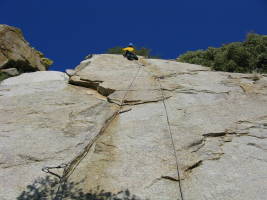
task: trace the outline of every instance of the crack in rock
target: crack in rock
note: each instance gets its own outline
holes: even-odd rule
[[[180,179],[169,176],[163,176],[160,178],[165,179],[172,181],[178,182],[179,180]]]
[[[105,120],[104,124],[100,130],[99,132],[95,133],[95,135],[91,136],[91,138],[89,140],[87,139],[89,142],[72,160],[68,163],[67,168],[64,169],[64,172],[62,178],[67,179],[74,171],[79,164],[88,153],[90,149],[94,146],[95,143],[102,134],[104,134],[104,133],[114,119],[118,116],[119,112],[120,111],[115,111],[110,117]]]
[[[152,100],[145,100],[147,101],[139,100],[124,100],[122,103],[123,106],[129,105],[130,106],[138,105],[143,104],[155,103],[160,102],[167,99],[171,98],[171,96],[168,96],[164,98],[160,98]],[[121,106],[116,99],[112,99],[108,97],[107,100],[108,98],[108,102],[117,104],[117,105]]]
[[[219,137],[224,136],[229,133],[225,132],[213,132],[215,133],[211,133],[203,134],[204,137]]]
[[[257,121],[258,122],[251,122],[247,120],[242,120],[244,121],[239,121],[235,123],[237,126],[241,126],[242,127],[237,127],[230,129],[226,129],[225,131],[217,132],[211,132],[204,134],[203,133],[203,138],[195,141],[190,144],[189,144],[187,148],[189,149],[193,148],[193,152],[192,150],[191,153],[197,153],[202,159],[193,165],[187,168],[185,171],[189,171],[202,164],[204,161],[209,160],[219,160],[224,154],[222,147],[225,143],[230,142],[232,142],[233,137],[237,137],[244,136],[253,137],[259,139],[265,139],[267,138],[263,133],[263,132],[258,133],[257,129],[258,130],[261,130],[266,129],[266,123],[265,121],[261,122]],[[247,144],[247,145],[256,147],[264,151],[266,151],[267,149],[258,144],[252,142]],[[260,120],[265,120],[266,117],[261,117]]]
[[[190,148],[196,146],[197,146],[203,143],[204,139],[200,139],[196,141],[195,141],[189,145],[188,144],[188,148]]]
[[[190,152],[192,153],[196,153],[197,152],[205,146],[205,140],[203,139],[202,143],[197,146],[199,147],[194,150]]]
[[[172,73],[165,75],[158,76],[154,76],[154,78],[158,79],[162,79],[175,77],[181,75],[196,75],[199,73],[197,72],[209,71],[211,70],[191,70],[187,72],[180,72]]]
[[[145,187],[145,189],[147,189],[151,187],[156,183],[159,181],[166,180],[174,182],[178,182],[179,180],[179,179],[169,176],[162,176],[159,178],[157,178],[151,182],[148,186]]]
[[[220,92],[216,92],[209,90],[198,90],[190,88],[185,89],[187,88],[181,89],[179,88],[175,90],[176,92],[188,94],[196,94],[200,93],[215,94],[224,94],[229,95],[230,93],[230,91]]]
[[[186,172],[190,171],[188,172],[190,172],[194,169],[200,166],[200,164],[201,166],[203,162],[204,161],[200,160],[199,161],[190,166],[185,169]]]
[[[119,112],[119,114],[122,114],[128,112],[132,110],[132,108],[128,108],[130,109],[124,109]]]

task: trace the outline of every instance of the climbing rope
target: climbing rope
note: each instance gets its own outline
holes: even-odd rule
[[[164,107],[166,115],[167,125],[168,123],[168,128],[170,136],[172,143],[172,145],[174,153],[176,163],[176,167],[178,179],[179,189],[181,197],[181,200],[184,200],[182,189],[181,180],[180,176],[179,165],[177,153],[175,147],[173,136],[173,135],[170,125],[169,117],[166,104],[166,99],[163,92],[163,89],[160,82],[159,78],[155,80],[159,81],[158,82],[160,86],[160,88],[162,95],[163,100],[162,100]]]
[[[99,134],[90,143],[87,147],[89,147],[83,153],[67,164],[62,164],[58,166],[54,167],[45,167],[41,170],[43,171],[59,178],[59,185],[57,190],[55,199],[58,200],[62,200],[63,196],[60,193],[69,176],[71,175],[74,170],[84,157],[86,156],[92,145],[101,133],[103,133],[115,117],[122,112],[121,110],[124,104],[125,100],[139,73],[141,68],[145,69],[144,68],[145,65],[138,62],[136,62],[138,66],[138,70],[137,71],[126,90],[126,91],[121,100],[119,104],[120,110],[115,113],[114,117],[110,119],[109,123],[107,123],[107,125],[101,129]],[[166,103],[166,98],[164,94],[162,84],[161,86],[160,78],[156,78],[153,73],[147,70],[144,71],[146,71],[152,75],[158,83],[159,84],[159,88],[161,92],[162,100],[165,112],[167,124],[168,124],[168,132],[169,132],[172,144],[172,148],[174,153],[176,165],[176,168],[178,179],[179,188],[181,200],[184,200],[182,189],[180,174],[178,158],[176,151],[174,142],[173,135],[170,124],[169,116]],[[50,169],[60,169],[60,168],[64,169],[63,174],[62,176],[50,171]]]
[[[43,167],[42,170],[44,172],[52,175],[58,178],[59,178],[59,185],[56,193],[55,200],[62,200],[63,196],[62,191],[61,193],[59,192],[65,188],[63,187],[67,180],[69,176],[70,176],[81,161],[87,154],[89,151],[93,143],[95,142],[99,135],[104,132],[112,121],[118,114],[123,113],[122,108],[124,104],[125,100],[139,73],[142,66],[138,64],[138,68],[137,71],[129,85],[126,89],[126,91],[121,100],[119,105],[119,109],[94,138],[87,146],[85,150],[75,158],[66,164],[65,163],[58,166],[50,167]],[[52,169],[63,169],[63,174],[61,177],[60,175],[50,171]]]
[[[161,86],[160,78],[155,76],[153,73],[147,70],[144,71],[146,71],[152,75],[157,82],[159,86],[159,88],[161,92],[162,100],[165,112],[167,124],[168,126],[168,130],[171,140],[172,144],[172,148],[174,153],[176,165],[176,169],[178,178],[178,183],[180,194],[181,200],[184,200],[184,197],[182,189],[181,178],[180,174],[178,158],[177,153],[175,147],[173,136],[173,135],[170,124],[169,116],[166,103],[166,99],[167,99],[164,94],[162,84]],[[144,66],[144,65],[140,63],[140,65]]]
[[[133,84],[138,76],[139,73],[142,66],[143,65],[139,65],[138,63],[138,68],[137,72],[134,77],[127,89],[124,95],[120,104],[120,109],[122,107],[127,96],[129,91],[130,91],[131,88]]]

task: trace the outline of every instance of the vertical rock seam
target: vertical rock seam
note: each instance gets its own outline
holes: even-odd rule
[[[107,130],[107,129],[113,120],[121,113],[125,98],[126,98],[129,91],[136,79],[140,71],[141,67],[141,65],[137,65],[139,66],[137,71],[129,86],[128,86],[119,106],[119,110],[114,113],[106,122],[99,132],[89,143],[82,152],[66,165],[66,167],[64,167],[63,175],[60,178],[59,184],[56,195],[55,199],[61,200],[62,198],[61,191],[62,185],[64,188],[64,184],[68,181],[67,180],[74,171],[79,164],[87,154],[91,148],[92,146],[97,140],[100,136],[104,134],[105,130]]]

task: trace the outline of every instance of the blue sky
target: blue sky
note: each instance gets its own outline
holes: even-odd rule
[[[164,58],[175,58],[179,55],[189,50],[204,49],[210,46],[219,46],[225,43],[244,40],[246,34],[252,31],[262,34],[267,34],[267,0],[222,0],[218,1],[214,0],[166,0],[162,1],[150,0],[136,0],[128,1],[116,0],[112,1],[108,0],[82,0],[74,1],[52,0],[0,0],[0,23],[15,26],[22,29],[26,38],[32,45],[43,52],[46,56],[54,60],[53,70],[62,70],[75,67],[87,54],[94,53],[104,53],[108,48],[116,46],[124,46],[131,42],[138,46],[144,46],[153,49],[153,53],[161,55]]]

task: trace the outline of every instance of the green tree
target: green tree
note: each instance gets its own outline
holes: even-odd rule
[[[251,33],[247,35],[245,42],[235,42],[223,45],[222,47],[218,48],[209,47],[207,50],[190,51],[178,57],[178,61],[201,65],[210,67],[215,70],[233,72],[242,72],[244,73],[256,71],[262,73],[267,72],[267,36]]]
[[[118,46],[108,49],[106,53],[111,54],[123,54],[123,52],[122,47]]]
[[[136,53],[137,55],[147,57],[147,58],[150,57],[151,51],[152,50],[144,47],[140,47],[142,48],[138,48],[136,49]]]

